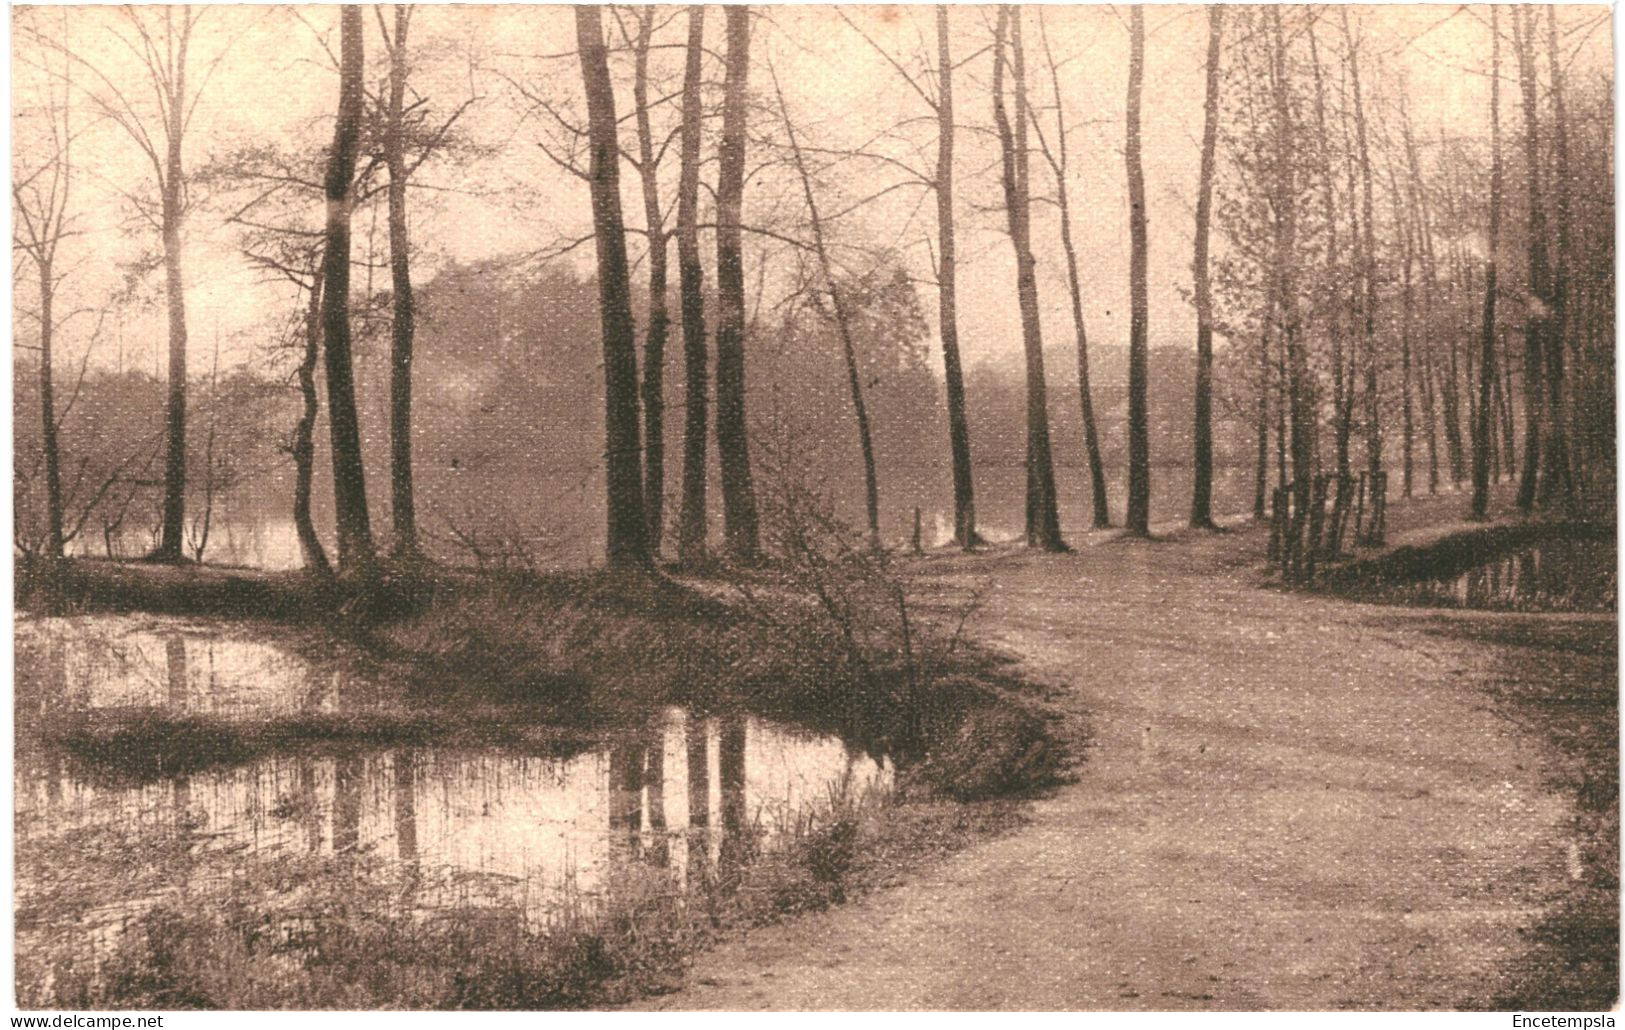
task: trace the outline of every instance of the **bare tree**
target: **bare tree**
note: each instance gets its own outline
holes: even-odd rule
[[[55,304],[58,288],[66,273],[58,261],[62,241],[73,234],[69,208],[74,176],[72,153],[75,131],[71,115],[72,65],[64,60],[59,76],[49,75],[38,119],[46,130],[28,148],[14,152],[38,159],[15,170],[12,185],[13,215],[12,249],[33,265],[38,291],[37,311],[39,363],[38,382],[47,508],[46,556],[54,560],[64,556],[64,509],[54,384],[55,336],[60,323]],[[62,30],[66,35],[68,22],[64,16]]]
[[[955,137],[953,83],[954,66],[950,52],[948,6],[939,4],[936,9],[939,84],[936,107],[939,134],[935,188],[937,200],[939,247],[939,330],[943,348],[955,500],[955,538],[967,551],[978,542],[976,524],[971,451],[957,328],[957,262],[954,208],[954,149]]]
[[[413,5],[394,5],[392,33],[381,8],[374,8],[388,58],[389,72],[383,136],[383,151],[389,175],[387,194],[392,300],[390,406],[392,547],[397,554],[412,555],[418,550],[413,483],[411,434],[412,370],[415,312],[411,278],[406,196],[409,173],[406,157],[405,130],[405,96],[408,76],[407,47]]]
[[[1059,528],[1056,492],[1050,446],[1042,340],[1034,260],[1030,239],[1030,198],[1026,128],[1029,120],[1020,6],[998,9],[994,49],[993,110],[1001,148],[1001,164],[1007,228],[1016,255],[1017,289],[1023,329],[1027,392],[1027,481],[1026,536],[1027,545],[1054,552],[1066,549]],[[1015,119],[1006,111],[1004,80],[1008,64],[1011,74]]]
[[[1491,406],[1492,386],[1495,380],[1495,318],[1503,176],[1500,122],[1500,40],[1498,8],[1492,5],[1490,9],[1492,45],[1491,80],[1491,186],[1481,338],[1480,379],[1474,432],[1472,518],[1482,520],[1488,517],[1489,463],[1491,447]],[[1534,412],[1527,412],[1525,417],[1532,420]]]
[[[653,555],[659,552],[664,523],[664,381],[665,347],[669,329],[668,298],[668,239],[659,188],[659,156],[654,143],[649,94],[649,60],[657,8],[648,6],[637,9],[637,34],[632,43],[634,58],[634,110],[638,147],[635,165],[640,174],[648,248],[649,287],[647,324],[645,332],[642,393],[644,424],[644,480],[643,493],[648,545]]]
[[[1082,307],[1082,290],[1073,235],[1068,185],[1069,161],[1068,135],[1057,62],[1052,51],[1040,7],[1041,36],[1050,75],[1055,111],[1055,145],[1051,146],[1036,118],[1032,122],[1043,154],[1050,166],[1056,182],[1056,200],[1059,211],[1061,240],[1066,260],[1072,319],[1074,328],[1081,417],[1090,472],[1094,527],[1104,528],[1110,525],[1108,502],[1101,451],[1094,413],[1090,383],[1087,336]]]
[[[1536,502],[1543,448],[1550,450],[1553,441],[1542,438],[1542,424],[1550,417],[1546,411],[1545,381],[1550,303],[1547,234],[1541,178],[1543,162],[1539,144],[1539,125],[1532,15],[1520,6],[1511,11],[1523,107],[1525,174],[1528,198],[1526,227],[1528,308],[1524,323],[1525,350],[1523,379],[1525,416],[1524,454],[1517,501],[1519,508],[1528,511]],[[1547,464],[1548,477],[1554,466]]]
[[[1129,191],[1131,246],[1130,284],[1131,302],[1128,399],[1129,476],[1126,524],[1129,531],[1141,535],[1149,534],[1150,469],[1147,402],[1148,328],[1147,259],[1147,221],[1141,140],[1141,97],[1143,77],[1145,32],[1142,7],[1137,4],[1131,8],[1130,47],[1125,156]]]
[[[1382,472],[1382,439],[1376,328],[1378,270],[1377,265],[1373,187],[1368,126],[1359,69],[1359,45],[1351,28],[1346,7],[1339,11],[1347,52],[1349,87],[1352,95],[1361,190],[1361,214],[1362,234],[1360,238],[1363,293],[1360,309],[1363,316],[1363,356],[1365,421],[1368,476],[1374,490]],[[1367,536],[1367,543],[1382,543],[1373,530]]]
[[[1569,285],[1573,238],[1568,116],[1565,96],[1563,60],[1559,47],[1555,8],[1547,7],[1547,53],[1551,77],[1553,162],[1556,225],[1556,259],[1552,263],[1549,287],[1550,309],[1547,355],[1548,458],[1541,496],[1542,503],[1570,507],[1575,503],[1574,457],[1570,454],[1568,397],[1566,387],[1565,348],[1570,345]],[[1533,35],[1534,25],[1531,12],[1528,31]]]
[[[707,505],[708,363],[702,267],[699,248],[698,223],[699,172],[702,119],[701,85],[704,25],[704,5],[688,7],[688,35],[685,56],[680,137],[680,164],[677,224],[679,283],[685,371],[685,407],[684,461],[678,547],[681,560],[692,563],[704,555],[707,535]]]
[[[828,294],[835,326],[841,341],[850,395],[852,401],[864,467],[866,508],[871,549],[881,551],[877,474],[870,427],[850,325],[850,320],[838,278],[829,256],[824,229],[808,169],[776,73],[770,64],[769,68],[784,128],[805,200],[813,238],[813,245],[824,287]]]
[[[597,258],[604,359],[606,411],[607,560],[611,567],[640,567],[650,564],[640,473],[637,358],[631,306],[629,274],[619,190],[619,147],[616,128],[615,103],[599,6],[586,5],[575,7],[577,41],[588,111],[588,127],[591,152],[589,178]]]
[[[62,47],[74,63],[87,69],[93,82],[86,92],[100,113],[119,126],[137,146],[150,167],[159,198],[155,205],[149,197],[126,194],[143,219],[158,231],[162,242],[168,324],[167,440],[162,531],[153,559],[174,562],[182,560],[186,487],[187,325],[184,286],[182,231],[188,208],[187,176],[183,161],[183,143],[192,117],[223,51],[197,80],[189,78],[191,41],[205,10],[183,5],[157,8],[125,7],[120,10],[122,24],[109,30],[127,51],[137,57],[154,102],[150,107],[138,99],[132,84]]]
[[[1195,238],[1193,258],[1194,299],[1197,313],[1197,361],[1194,411],[1194,483],[1190,525],[1194,528],[1215,528],[1212,515],[1212,423],[1211,419],[1213,351],[1212,346],[1213,316],[1209,262],[1209,243],[1214,165],[1219,116],[1219,94],[1223,7],[1210,3],[1203,134],[1195,223]]]
[[[368,513],[351,359],[350,312],[351,215],[354,201],[353,183],[362,123],[364,46],[362,13],[359,5],[344,5],[341,18],[340,93],[333,140],[325,176],[327,212],[321,303],[338,542],[338,567],[341,574],[369,575],[376,560]]]
[[[741,225],[746,148],[747,97],[751,11],[746,4],[726,8],[727,57],[717,194],[717,264],[719,312],[716,329],[716,432],[721,470],[727,547],[733,560],[748,563],[758,560],[760,550],[758,517],[747,440],[744,355],[745,311]]]
[[[935,11],[937,88],[934,94],[918,75],[905,68],[892,53],[864,32],[857,22],[843,13],[842,17],[932,111],[938,130],[935,172],[927,174],[889,156],[880,159],[907,172],[910,180],[931,190],[936,200],[938,231],[937,275],[939,335],[942,343],[954,496],[954,541],[968,551],[982,541],[976,530],[974,481],[963,372],[958,333],[957,277],[958,273],[954,162],[956,143],[954,92],[955,64],[951,53],[948,6],[938,4]]]

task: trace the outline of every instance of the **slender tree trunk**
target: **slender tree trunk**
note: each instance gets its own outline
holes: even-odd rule
[[[297,370],[302,407],[290,450],[295,466],[295,477],[292,518],[306,568],[324,576],[331,575],[331,567],[314,525],[311,508],[314,461],[314,429],[319,409],[319,397],[315,379],[317,365],[321,355],[322,319],[322,260],[318,258],[306,314],[304,354]]]
[[[1498,23],[1498,9],[1490,6],[1492,44],[1491,104],[1492,160],[1489,226],[1481,339],[1480,377],[1475,429],[1471,518],[1484,521],[1488,515],[1491,394],[1496,373],[1494,339],[1499,240],[1503,181],[1499,106],[1500,92],[1500,41]]]
[[[641,567],[650,564],[640,470],[638,382],[635,332],[631,309],[631,292],[620,197],[619,166],[620,157],[614,95],[598,6],[575,7],[577,39],[587,105],[591,155],[589,175],[599,287],[605,378],[607,541],[606,559],[612,568]]]
[[[1418,255],[1422,265],[1422,324],[1424,332],[1420,350],[1423,388],[1424,417],[1426,424],[1429,461],[1429,493],[1437,493],[1440,482],[1438,446],[1438,413],[1441,392],[1448,392],[1441,382],[1442,372],[1438,367],[1435,328],[1436,271],[1430,211],[1407,106],[1402,108],[1403,140],[1406,152],[1408,182],[1407,191],[1413,219],[1417,228]],[[1455,422],[1454,393],[1444,398],[1446,422],[1446,443],[1453,470],[1460,467],[1459,427]],[[1455,368],[1452,355],[1452,377]]]
[[[1093,406],[1089,372],[1088,343],[1082,305],[1082,289],[1072,228],[1070,197],[1068,135],[1056,60],[1050,50],[1046,31],[1043,38],[1055,102],[1056,148],[1052,151],[1041,137],[1040,143],[1055,175],[1061,239],[1066,263],[1072,319],[1075,333],[1077,368],[1081,413],[1087,457],[1089,465],[1094,527],[1103,529],[1110,525],[1108,499],[1102,457]]]
[[[685,372],[685,421],[682,507],[679,518],[679,558],[688,564],[704,557],[707,534],[707,463],[709,375],[703,280],[697,224],[700,149],[702,125],[701,85],[704,24],[704,5],[691,5],[688,10],[688,36],[682,99],[677,236],[680,298]]]
[[[1500,419],[1504,462],[1510,477],[1518,467],[1513,417],[1512,412],[1513,382],[1511,362],[1504,357],[1499,363],[1501,373],[1497,380],[1497,413]],[[1504,327],[1499,334],[1499,352],[1502,356],[1509,354]]]
[[[979,542],[976,525],[972,462],[964,384],[957,329],[957,287],[956,232],[954,210],[954,152],[955,138],[952,58],[950,53],[948,11],[947,5],[936,6],[939,88],[936,112],[939,132],[935,186],[939,236],[939,326],[943,349],[953,481],[955,541],[968,551]]]
[[[1147,219],[1141,147],[1141,99],[1144,59],[1144,29],[1143,8],[1137,4],[1131,8],[1131,48],[1128,86],[1125,153],[1130,205],[1131,260],[1130,275],[1131,312],[1129,349],[1128,416],[1129,471],[1126,525],[1129,532],[1143,536],[1149,534],[1150,468],[1147,399],[1148,360]]]
[[[656,8],[644,7],[638,13],[640,29],[635,49],[634,99],[639,152],[639,165],[649,249],[649,280],[648,317],[644,347],[642,394],[644,421],[644,481],[643,492],[648,546],[652,555],[658,555],[664,532],[664,380],[665,348],[669,327],[667,288],[667,238],[661,206],[658,166],[650,118],[648,88],[648,63]]]
[[[995,43],[994,84],[994,114],[1001,146],[1001,163],[1007,223],[1017,263],[1017,290],[1023,328],[1027,394],[1027,481],[1026,536],[1028,546],[1054,552],[1066,549],[1060,533],[1049,433],[1040,316],[1033,254],[1030,241],[1030,200],[1026,130],[1028,114],[1025,87],[1025,63],[1020,31],[1021,17],[1019,7],[999,9]],[[1016,118],[1012,121],[1004,107],[1004,76],[1009,61]],[[1007,33],[1012,56],[1004,56]]]
[[[1346,315],[1337,301],[1337,280],[1341,265],[1340,239],[1338,233],[1333,168],[1329,152],[1323,170],[1322,211],[1327,233],[1327,253],[1326,264],[1330,284],[1331,310],[1328,319],[1333,387],[1334,459],[1336,474],[1341,482],[1349,476],[1349,453],[1345,414],[1352,392],[1352,385],[1345,375],[1345,341]],[[1329,140],[1330,134],[1326,110],[1324,74],[1318,52],[1318,42],[1312,20],[1307,28],[1315,86],[1315,104],[1317,127],[1322,137]]]
[[[1296,273],[1298,218],[1295,142],[1297,138],[1290,94],[1287,46],[1279,6],[1268,9],[1274,40],[1273,75],[1276,145],[1276,208],[1278,223],[1276,259],[1282,321],[1283,357],[1291,431],[1293,514],[1291,524],[1289,553],[1293,556],[1293,574],[1301,573],[1304,555],[1302,545],[1313,482],[1316,445],[1313,395],[1308,374],[1307,356],[1300,338]]]
[[[182,256],[182,225],[184,217],[184,173],[181,150],[185,126],[186,71],[189,30],[179,36],[175,83],[168,89],[165,174],[161,183],[161,230],[165,267],[168,331],[167,444],[161,541],[153,558],[178,563],[182,558],[186,482],[187,350],[188,343]]]
[[[341,574],[369,574],[374,563],[374,549],[369,520],[351,360],[349,313],[352,189],[362,119],[364,54],[362,14],[359,5],[344,5],[341,17],[341,87],[334,137],[326,173],[327,220],[323,272],[322,313],[338,543],[338,566]]]
[[[1554,183],[1557,229],[1556,255],[1549,270],[1547,287],[1548,309],[1545,328],[1546,352],[1546,452],[1540,494],[1540,504],[1571,509],[1576,501],[1569,442],[1565,355],[1568,344],[1567,304],[1570,252],[1572,240],[1567,116],[1563,85],[1563,60],[1559,49],[1554,9],[1546,9],[1553,114],[1550,134],[1555,152]],[[1534,8],[1525,8],[1527,43],[1534,64],[1535,33]]]
[[[1215,528],[1212,515],[1212,485],[1213,469],[1212,446],[1212,306],[1209,260],[1209,233],[1211,216],[1212,186],[1219,115],[1219,67],[1221,55],[1223,7],[1210,3],[1203,134],[1198,190],[1193,258],[1194,297],[1197,316],[1197,359],[1194,410],[1194,484],[1190,525],[1195,528]]]
[[[415,313],[410,267],[406,198],[408,173],[405,155],[404,126],[404,99],[407,75],[406,49],[411,7],[397,4],[394,9],[393,41],[389,44],[389,91],[385,141],[385,155],[389,178],[387,194],[392,292],[391,372],[390,388],[391,482],[393,549],[397,554],[412,555],[418,551],[412,469],[412,369]]]
[[[1349,68],[1356,123],[1357,143],[1361,176],[1363,237],[1362,251],[1365,294],[1363,303],[1364,329],[1364,380],[1368,472],[1374,489],[1383,466],[1382,455],[1381,411],[1376,349],[1377,267],[1374,222],[1373,177],[1369,152],[1368,129],[1359,74],[1358,47],[1349,27],[1346,7],[1340,10],[1344,34],[1349,46]],[[1370,543],[1381,543],[1380,538],[1368,537]]]
[[[865,477],[865,493],[870,547],[878,553],[881,548],[877,475],[870,427],[850,323],[841,288],[828,254],[823,227],[809,173],[776,74],[769,67],[787,139],[802,188],[814,241],[814,248],[833,309],[833,319],[841,342],[858,433]]]
[[[1390,163],[1389,170],[1390,186],[1393,199],[1393,216],[1401,238],[1401,324],[1400,328],[1401,362],[1402,441],[1403,454],[1402,485],[1404,498],[1412,498],[1414,489],[1414,447],[1415,443],[1413,354],[1415,329],[1415,293],[1413,276],[1416,252],[1416,235],[1399,184],[1397,172]]]
[[[1258,391],[1256,426],[1257,445],[1253,513],[1256,521],[1265,518],[1268,479],[1269,397],[1272,380],[1270,361],[1270,327],[1274,318],[1274,285],[1272,281],[1267,291],[1265,312],[1260,324],[1259,348]]]
[[[58,436],[54,397],[54,304],[55,284],[52,260],[36,260],[39,277],[40,321],[40,351],[39,390],[42,424],[42,434],[47,492],[48,535],[46,545],[48,558],[61,559],[64,553],[63,506]]]
[[[1530,510],[1536,502],[1543,447],[1549,448],[1550,440],[1543,440],[1542,425],[1548,418],[1544,403],[1546,343],[1550,299],[1548,289],[1548,264],[1544,202],[1541,184],[1541,161],[1532,32],[1526,31],[1523,9],[1511,9],[1523,105],[1525,170],[1528,198],[1526,238],[1530,302],[1524,328],[1525,342],[1524,386],[1525,390],[1525,445],[1517,503],[1520,510]]]
[[[719,144],[717,259],[719,313],[716,330],[716,427],[722,475],[726,541],[731,558],[744,564],[757,561],[760,553],[758,520],[748,448],[745,391],[744,345],[745,315],[741,225],[747,118],[746,107],[750,36],[750,7],[736,4],[725,9],[728,45],[722,133]]]

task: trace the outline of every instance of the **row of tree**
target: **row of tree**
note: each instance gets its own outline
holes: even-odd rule
[[[1517,466],[1513,422],[1523,418],[1519,504],[1576,509],[1611,502],[1612,433],[1610,112],[1605,91],[1566,81],[1570,53],[1554,12],[1510,11],[1524,131],[1521,151],[1502,153],[1502,11],[1490,13],[1491,138],[1429,136],[1413,123],[1404,90],[1371,85],[1367,47],[1346,8],[1224,9],[1210,7],[1193,263],[1196,350],[1190,524],[1213,526],[1214,418],[1244,417],[1257,428],[1255,514],[1264,514],[1273,438],[1276,479],[1301,514],[1324,476],[1351,491],[1357,444],[1371,485],[1384,481],[1386,427],[1400,422],[1404,493],[1413,492],[1418,448],[1425,448],[1429,489],[1472,478],[1475,515],[1486,513],[1489,478]],[[918,167],[879,146],[846,151],[820,146],[793,113],[770,60],[752,91],[752,34],[772,20],[744,5],[726,8],[721,55],[707,47],[705,8],[579,8],[572,12],[584,118],[550,87],[509,79],[521,101],[552,119],[541,150],[588,186],[602,344],[608,561],[616,566],[652,563],[665,535],[667,397],[683,407],[677,552],[691,562],[707,549],[709,440],[715,432],[726,548],[732,560],[754,562],[763,549],[748,436],[746,349],[765,287],[746,291],[745,235],[781,246],[785,327],[822,324],[842,357],[872,545],[880,546],[881,490],[867,346],[890,252],[873,248],[861,273],[842,260],[841,217],[895,189],[922,189],[936,198],[933,262],[957,542],[969,548],[979,540],[956,278],[956,137],[966,122],[955,79],[970,60],[986,61],[1002,214],[1014,261],[1025,380],[1026,539],[1030,546],[1061,551],[1034,211],[1054,209],[1074,338],[1079,409],[1095,525],[1109,525],[1110,510],[1084,315],[1088,270],[1080,266],[1070,192],[1073,164],[1059,58],[1044,18],[1011,6],[979,11],[987,42],[956,61],[948,7],[934,10],[935,51],[902,58],[844,12],[838,14],[925,107],[935,132],[935,167]],[[15,246],[39,282],[39,409],[50,554],[61,554],[67,535],[53,386],[59,246],[76,228],[69,203],[76,95],[129,136],[152,169],[153,197],[132,198],[161,241],[169,335],[161,533],[153,558],[179,559],[187,522],[187,333],[181,226],[197,183],[237,200],[230,214],[254,263],[305,291],[293,353],[302,410],[287,448],[295,463],[294,516],[308,565],[329,567],[310,512],[321,382],[326,384],[338,569],[365,574],[376,562],[351,349],[356,322],[389,324],[390,543],[403,556],[420,551],[413,472],[415,302],[407,199],[417,171],[432,158],[454,161],[480,148],[455,130],[472,99],[433,117],[413,82],[410,6],[375,9],[384,60],[369,83],[363,9],[345,6],[332,62],[341,80],[331,145],[310,151],[255,145],[189,173],[181,145],[214,65],[190,68],[188,47],[204,9],[127,10],[119,33],[142,62],[158,105],[144,106],[42,14],[23,20],[19,34],[49,87],[38,122],[47,128],[14,182]],[[1150,530],[1148,223],[1141,137],[1146,18],[1136,6],[1125,13],[1129,59],[1123,150],[1129,201],[1130,303],[1126,404],[1128,530]],[[388,312],[351,297],[353,212],[379,196],[388,214]],[[765,169],[792,185],[792,214],[748,222],[744,186]],[[836,165],[853,162],[900,178],[854,204],[825,184]],[[668,256],[674,240],[683,374],[678,394],[663,379],[672,319]],[[630,220],[622,206],[621,169],[636,172],[643,216]],[[650,61],[663,48],[683,53],[681,81],[664,82]],[[701,241],[714,239],[714,286],[707,285]],[[1524,334],[1522,360],[1503,344],[1513,330]],[[320,198],[325,222],[311,224],[312,198]],[[722,67],[720,84],[706,78],[714,54]],[[1033,156],[1050,174],[1035,186]]]

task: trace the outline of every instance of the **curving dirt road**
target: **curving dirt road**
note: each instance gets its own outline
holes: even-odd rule
[[[1257,571],[1238,560],[1263,542],[1252,532],[1151,543],[1110,540],[1061,558],[1019,555],[932,559],[929,574],[946,589],[992,577],[981,636],[1021,656],[1030,674],[1067,687],[1063,704],[1093,735],[1078,782],[1033,805],[1031,824],[922,870],[912,882],[822,914],[752,932],[699,957],[682,992],[646,1002],[653,1008],[829,1010],[911,1009],[1288,1009],[1481,1007],[1524,947],[1524,936],[1575,871],[1571,800],[1542,786],[1543,738],[1498,714],[1480,687],[1531,656],[1483,639],[1483,620],[1553,618],[1418,612],[1278,593],[1256,586]],[[1479,625],[1478,639],[1453,631],[1452,620]],[[1612,675],[1600,656],[1587,675]]]

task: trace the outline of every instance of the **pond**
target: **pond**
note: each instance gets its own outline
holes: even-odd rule
[[[285,920],[305,887],[336,869],[387,892],[391,905],[425,916],[483,906],[518,911],[529,926],[593,914],[628,890],[682,893],[789,841],[842,802],[880,799],[891,789],[892,765],[827,737],[746,715],[711,716],[672,707],[572,754],[536,754],[498,746],[313,747],[155,781],[120,782],[36,739],[45,725],[62,718],[137,718],[200,712],[249,723],[299,710],[399,705],[404,694],[227,628],[177,618],[24,619],[18,626],[15,804],[17,948],[32,970],[91,960],[114,947],[131,924],[160,902],[243,906]]]
[[[1377,596],[1404,604],[1510,611],[1573,612],[1611,612],[1617,610],[1617,553],[1614,541],[1550,539],[1505,552],[1462,571],[1380,587]]]

